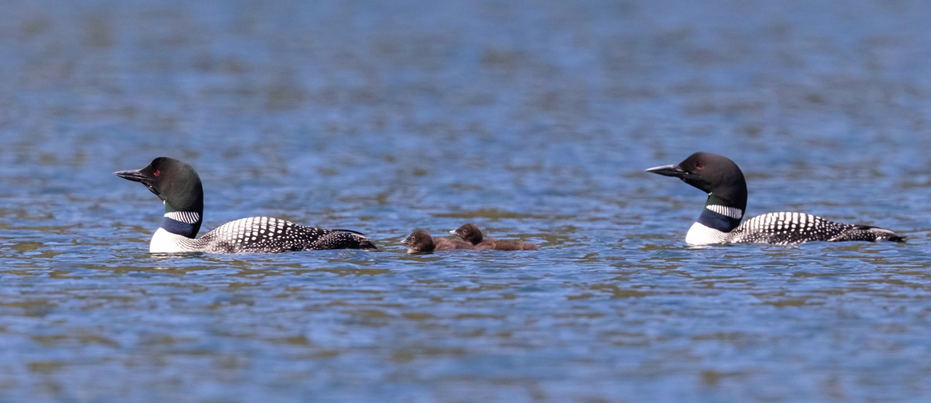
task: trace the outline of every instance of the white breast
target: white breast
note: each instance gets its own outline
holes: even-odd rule
[[[158,228],[153,237],[150,243],[150,253],[169,253],[188,252],[192,250],[184,246],[192,239],[180,235],[171,233],[162,228]]]
[[[690,245],[704,245],[725,243],[728,234],[719,230],[708,227],[700,223],[695,222],[688,231],[686,238],[686,243]]]

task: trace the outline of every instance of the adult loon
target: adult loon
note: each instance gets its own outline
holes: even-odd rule
[[[150,253],[204,252],[215,253],[272,253],[309,250],[340,249],[350,248],[377,251],[377,247],[359,232],[337,229],[323,229],[299,225],[280,219],[268,217],[250,217],[229,222],[195,239],[202,223],[203,213],[203,189],[201,181],[195,170],[188,164],[171,158],[158,157],[143,169],[119,171],[113,175],[132,181],[140,182],[163,201],[165,208],[164,219],[150,242]]]
[[[872,241],[885,240],[901,242],[905,239],[889,230],[871,226],[839,223],[804,213],[792,212],[769,213],[749,219],[741,225],[747,202],[747,188],[745,178],[738,166],[731,160],[723,156],[709,153],[696,152],[678,164],[650,168],[645,171],[666,176],[675,177],[709,194],[701,215],[687,233],[686,242],[691,245],[700,245],[730,243],[761,243],[787,245],[815,241]]]
[[[409,247],[407,253],[421,253],[432,252],[436,250],[467,249],[475,249],[471,244],[456,239],[438,238],[432,237],[428,231],[422,229],[418,229],[401,242]]]
[[[534,244],[517,241],[500,240],[483,237],[483,233],[476,224],[468,223],[455,230],[449,231],[464,241],[468,242],[477,248],[483,250],[487,249],[505,251],[534,250],[538,249]]]

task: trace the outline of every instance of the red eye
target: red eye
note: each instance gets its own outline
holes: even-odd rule
[[[154,173],[154,177],[155,175],[156,177],[160,175],[160,170],[156,170]]]
[[[703,169],[703,163],[699,162],[698,164],[697,162],[696,168],[700,170]]]

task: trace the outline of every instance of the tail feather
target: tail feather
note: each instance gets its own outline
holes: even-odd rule
[[[359,249],[367,251],[379,251],[377,246],[369,240],[366,236],[361,233],[356,231],[337,229],[331,229],[325,234],[319,237],[313,245],[311,249]]]
[[[367,238],[363,238],[359,240],[359,241],[357,249],[359,249],[367,251],[378,252],[379,250],[377,246],[369,240]]]
[[[352,230],[344,229],[331,229],[328,231],[339,232],[345,232],[360,235],[364,237],[365,235],[364,233]]]
[[[890,230],[885,229],[873,226],[863,225],[854,225],[849,229],[844,231],[833,238],[829,241],[882,241],[905,242],[905,237],[901,236]]]

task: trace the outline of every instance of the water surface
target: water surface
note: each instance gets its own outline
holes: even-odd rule
[[[24,0],[8,4],[0,17],[0,344],[0,400],[118,402],[386,401],[633,402],[728,401],[925,401],[931,394],[931,278],[929,274],[931,107],[931,7],[927,2],[601,1],[357,2],[92,1],[69,4]],[[143,187],[112,176],[112,171],[140,168],[161,154],[185,160],[200,172],[206,191],[205,230],[244,216],[270,215],[301,223],[365,231],[385,252],[331,251],[277,255],[149,255],[147,242],[161,220],[162,204]],[[700,211],[705,195],[678,181],[641,172],[647,167],[678,162],[698,149],[731,156],[746,173],[750,188],[749,216],[788,209],[891,228],[909,237],[907,243],[808,244],[797,247],[754,245],[692,249],[684,244],[685,233]],[[495,237],[534,241],[542,250],[530,253],[475,251],[408,256],[398,241],[418,227],[440,234],[472,221]]]

